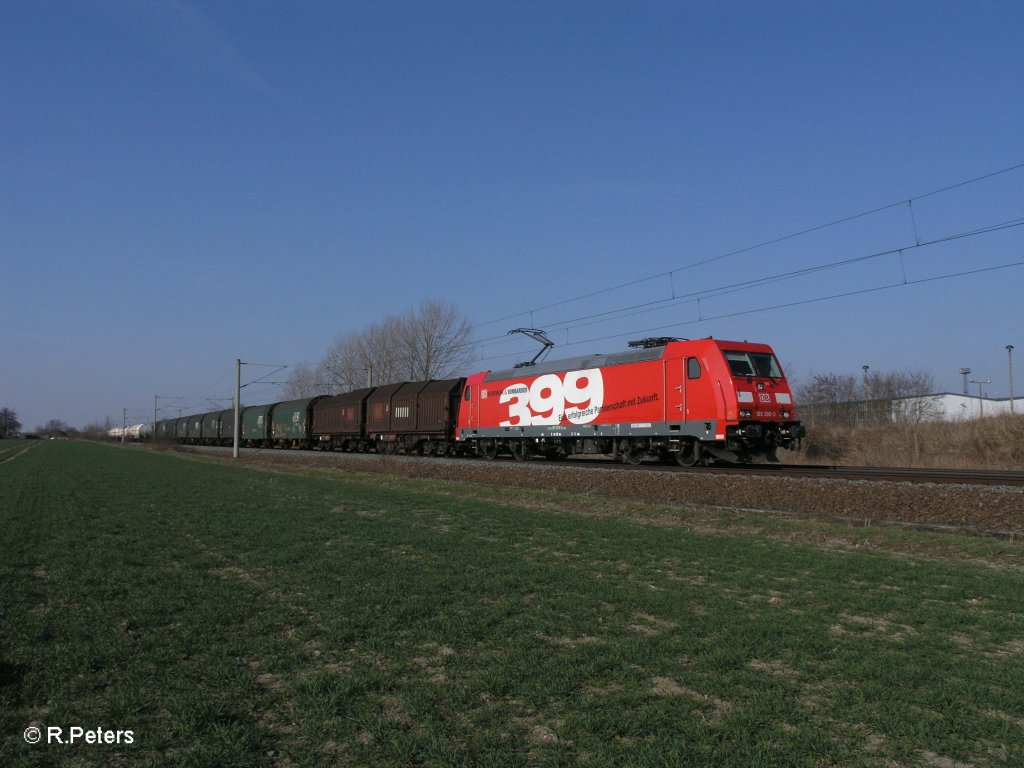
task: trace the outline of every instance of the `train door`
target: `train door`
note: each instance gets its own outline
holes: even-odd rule
[[[686,420],[685,409],[685,374],[686,358],[673,358],[665,361],[665,377],[664,422],[680,422]]]
[[[683,419],[691,424],[691,433],[698,432],[703,436],[713,434],[717,411],[715,404],[714,387],[708,367],[700,357],[690,356],[682,360],[684,384],[683,395]]]
[[[465,410],[467,416],[464,427],[473,429],[478,428],[479,416],[479,384],[475,385],[467,383],[464,390],[463,400],[461,408]]]

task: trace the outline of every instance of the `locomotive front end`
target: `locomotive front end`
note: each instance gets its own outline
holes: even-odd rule
[[[723,384],[723,394],[727,400],[724,454],[732,454],[728,458],[741,461],[762,460],[773,462],[778,461],[777,448],[797,449],[806,430],[797,419],[791,389],[773,352],[768,345],[722,342],[721,350],[730,375],[731,389]]]

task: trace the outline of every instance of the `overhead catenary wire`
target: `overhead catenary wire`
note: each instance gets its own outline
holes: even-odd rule
[[[906,281],[905,270],[902,266],[902,254],[906,252],[1022,226],[1024,222],[1024,216],[1009,220],[946,235],[924,242],[896,247],[791,271],[709,288],[667,298],[656,299],[627,306],[558,321],[546,324],[552,333],[635,316],[673,306],[696,302],[702,299],[713,298],[819,272],[848,266],[892,255],[900,255],[904,281]],[[463,345],[483,348],[499,345],[507,340],[507,336],[503,335],[474,340]],[[703,317],[702,313],[698,313],[698,318],[709,319]]]
[[[904,252],[1023,225],[1024,217],[921,242],[913,202],[931,197],[1024,168],[1023,162],[991,172],[977,176],[902,200],[867,210],[654,274],[473,325],[474,329],[528,315],[533,326],[533,314],[667,277],[670,297],[543,324],[552,333],[564,330],[567,346],[640,335],[711,321],[811,304],[858,295],[962,277],[1024,265],[1022,261],[912,280],[908,280],[903,259]],[[676,274],[877,214],[907,205],[913,230],[913,243],[872,253],[682,294],[678,293]],[[895,283],[760,307],[754,307],[718,314],[707,314],[702,301],[827,270],[840,268],[894,254],[900,259],[901,280]],[[673,306],[695,302],[697,306],[697,318],[642,329],[570,341],[568,332],[584,327],[640,315]],[[483,349],[507,343],[508,339],[504,334],[473,340],[458,346]],[[286,367],[273,364],[248,363],[277,369],[245,385],[271,386],[286,383],[267,380]],[[525,354],[526,350],[477,358],[478,363]]]
[[[574,343],[585,343],[669,329],[712,320],[716,320],[799,306],[837,299],[934,282],[1024,266],[1024,259],[1012,262],[913,280],[905,282],[901,281],[883,285],[773,305],[729,312],[696,320],[684,321],[656,327],[582,340]]]
[[[889,284],[777,304],[723,313],[717,315],[699,316],[695,319],[680,321],[662,325],[573,341],[570,345],[589,344],[601,341],[666,331],[700,323],[801,306],[860,295],[968,276],[1024,266],[1024,259],[1013,262],[913,280],[895,282]],[[479,359],[476,362],[505,359],[523,352],[511,352]]]
[[[675,273],[717,262],[758,249],[783,242],[889,210],[905,205],[910,205],[912,214],[912,203],[1024,168],[1024,162],[1022,162],[904,199],[840,218],[708,258],[699,260],[679,267],[622,283],[509,315],[475,324],[474,329],[520,317],[526,314],[545,310],[641,284],[647,282],[667,277],[671,280]],[[914,226],[916,238],[916,220]]]
[[[850,258],[767,276],[679,295],[672,299],[654,300],[618,310],[552,323],[552,327],[558,330],[576,328],[594,324],[582,321],[604,317],[594,322],[605,322],[632,316],[674,305],[689,303],[705,298],[713,298],[829,270],[848,266],[893,255],[899,255],[905,282],[906,277],[902,262],[902,256],[904,252],[1024,225],[1024,218],[1018,218],[1011,221],[918,243],[914,245],[888,249]]]

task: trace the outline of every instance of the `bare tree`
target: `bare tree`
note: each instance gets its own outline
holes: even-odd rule
[[[107,431],[110,427],[111,421],[108,417],[106,423],[96,422],[85,425],[79,432],[88,439],[97,440],[106,439]]]
[[[817,419],[826,422],[845,424],[850,426],[879,425],[897,421],[915,423],[937,417],[940,409],[939,402],[926,396],[934,391],[934,378],[925,371],[876,372],[860,377],[849,374],[835,374],[815,375],[809,383],[798,384],[795,391],[798,403],[806,407],[803,412],[813,421]]]
[[[911,371],[887,373],[874,373],[867,376],[864,382],[862,399],[895,399],[909,397],[916,397],[934,392],[934,378],[926,371]]]
[[[410,378],[417,380],[448,378],[466,367],[472,359],[472,349],[467,344],[471,329],[469,322],[451,302],[425,301],[401,318],[401,342]]]
[[[361,331],[344,334],[329,349],[319,368],[322,379],[339,391],[349,391],[366,386],[372,380],[373,385],[387,384],[403,380],[403,372],[400,363],[400,342],[399,321],[395,316],[389,316]]]
[[[294,367],[288,377],[286,388],[287,396],[295,399],[311,397],[321,394],[327,394],[331,385],[323,380],[322,367],[303,362]]]
[[[329,388],[339,391],[349,391],[370,385],[377,386],[404,381],[445,378],[460,372],[471,361],[471,350],[466,343],[470,333],[469,321],[450,302],[424,301],[420,306],[399,316],[391,315],[361,331],[344,334],[334,343],[319,366],[320,381]]]
[[[884,399],[892,402],[892,413],[895,420],[906,423],[916,423],[937,418],[941,410],[938,399],[926,397],[935,392],[934,377],[925,371],[910,371],[882,374],[877,377],[869,376],[864,387],[875,399]]]
[[[66,435],[69,431],[69,427],[63,420],[55,419],[50,419],[45,425],[37,427],[36,431],[41,434],[48,436],[61,435]]]
[[[357,343],[359,368],[364,378],[359,387],[369,384],[373,386],[399,382],[408,379],[407,369],[403,362],[402,335],[402,321],[400,317],[388,315],[381,322],[371,325],[359,338]]]
[[[0,410],[0,438],[4,438],[11,436],[20,432],[22,425],[17,416],[16,412],[9,408],[5,407]]]
[[[796,390],[797,401],[800,403],[811,404],[836,403],[849,402],[861,399],[858,392],[857,379],[851,375],[840,375],[833,373],[821,375],[814,375],[810,382],[798,384]]]
[[[855,402],[869,400],[890,400],[908,397],[917,397],[934,392],[934,379],[928,372],[912,371],[885,373],[879,371],[863,377],[858,377],[851,374],[835,374],[815,375],[809,383],[798,384],[796,392],[799,402],[810,404]]]

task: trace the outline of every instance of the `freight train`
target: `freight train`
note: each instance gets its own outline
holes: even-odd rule
[[[717,462],[777,461],[777,449],[796,449],[806,432],[796,416],[792,392],[770,345],[712,339],[692,340],[653,338],[630,343],[630,351],[533,363],[507,370],[483,371],[464,378],[398,383],[347,392],[243,408],[240,417],[240,445],[404,454],[558,459],[580,454],[607,455],[631,464],[657,460],[688,466]],[[140,432],[164,441],[209,445],[233,445],[234,411],[224,410],[161,421]]]

